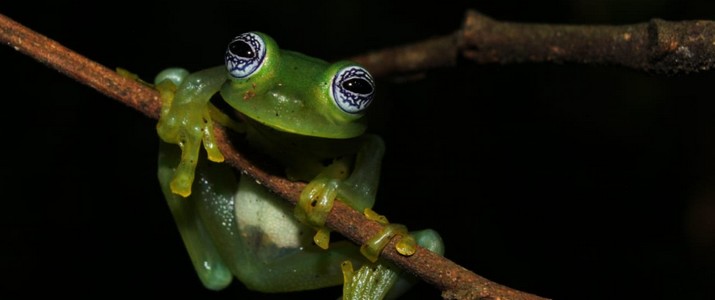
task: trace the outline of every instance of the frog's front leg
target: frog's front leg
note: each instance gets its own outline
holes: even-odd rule
[[[202,142],[210,160],[219,162],[223,160],[223,156],[217,148],[213,134],[211,117],[209,113],[209,99],[218,92],[227,78],[225,68],[221,66],[189,74],[185,70],[177,69],[170,69],[159,74],[155,81],[162,96],[163,105],[160,119],[156,130],[163,141],[179,145],[182,151],[181,159],[170,185],[172,193],[187,197],[190,193],[201,144]],[[175,94],[172,90],[172,85],[178,85]]]
[[[370,219],[385,225],[384,229],[369,240],[361,247],[361,253],[371,261],[375,262],[381,252],[390,240],[396,235],[403,237],[397,244],[396,250],[402,255],[412,255],[417,247],[414,238],[409,235],[405,226],[397,224],[390,224],[384,216],[379,215],[370,209],[374,203],[377,190],[381,162],[384,151],[384,144],[381,138],[375,135],[364,135],[352,170],[348,177],[349,168],[348,163],[341,159],[336,160],[307,185],[303,191],[295,210],[296,218],[318,230],[313,241],[323,249],[327,249],[329,244],[329,230],[324,226],[326,218],[332,207],[334,199],[338,198],[355,209],[364,213]]]
[[[329,242],[329,231],[324,225],[328,214],[332,208],[335,198],[338,198],[355,209],[362,212],[374,205],[379,179],[381,161],[384,153],[384,144],[381,138],[375,135],[364,135],[351,172],[349,162],[342,158],[338,159],[329,165],[304,188],[295,209],[296,218],[318,230],[314,238],[314,242],[323,249],[327,249]]]

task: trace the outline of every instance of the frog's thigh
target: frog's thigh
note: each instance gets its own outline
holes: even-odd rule
[[[169,185],[174,173],[174,168],[178,163],[180,156],[178,147],[161,142],[160,148],[158,177],[164,194],[194,267],[203,285],[211,290],[219,290],[227,286],[232,281],[232,275],[223,262],[206,229],[199,218],[196,209],[197,197],[193,196],[185,199],[172,193]]]
[[[348,242],[334,243],[329,250],[323,250],[312,244],[312,230],[293,219],[292,210],[288,203],[258,184],[252,178],[243,175],[235,198],[233,223],[230,228],[220,224],[227,220],[206,218],[205,223],[212,228],[212,235],[222,251],[222,256],[236,276],[250,289],[269,292],[279,292],[313,289],[342,284],[341,262],[347,259],[362,260],[356,247]],[[217,202],[201,210],[202,216],[223,208]]]

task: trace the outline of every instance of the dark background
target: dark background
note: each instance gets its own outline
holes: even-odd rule
[[[408,83],[378,82],[378,100],[374,103],[371,130],[385,137],[387,149],[376,210],[413,229],[432,227],[444,235],[448,258],[498,283],[544,296],[562,299],[644,298],[715,299],[715,146],[711,132],[715,121],[714,72],[672,77],[651,75],[619,67],[563,64],[477,65],[462,60],[459,66],[427,72],[423,80]],[[153,120],[66,77],[3,45],[0,50],[3,143],[0,161],[2,197],[0,207],[0,291],[25,298],[47,292],[54,295],[144,295],[239,299],[300,296],[334,300],[340,289],[288,295],[267,295],[248,291],[238,282],[220,293],[205,290],[197,280],[155,179],[157,143]],[[107,66],[126,68],[149,80],[164,67],[181,66],[194,70],[221,64],[224,47],[234,34],[257,29],[273,36],[281,47],[332,60],[452,32],[460,26],[465,10],[472,7],[499,20],[578,24],[628,24],[658,17],[671,20],[715,19],[715,2],[705,0],[513,1],[444,1],[423,3],[412,1],[201,1],[142,2],[104,1],[69,3],[2,1],[0,12]],[[423,283],[409,295],[437,299],[440,292]]]

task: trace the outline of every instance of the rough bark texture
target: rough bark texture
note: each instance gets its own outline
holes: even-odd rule
[[[659,19],[654,19],[647,23],[618,26],[595,26],[534,24],[503,22],[496,21],[475,11],[469,11],[465,19],[461,48],[465,57],[479,63],[561,62],[614,64],[657,73],[687,73],[708,70],[713,67],[715,54],[715,22],[701,20],[672,22]]]
[[[124,77],[105,67],[82,56],[0,14],[0,41],[29,56],[101,92],[110,97],[120,101],[152,118],[158,118],[161,106],[158,92],[150,87]],[[539,297],[508,288],[485,279],[447,259],[422,248],[418,248],[417,252],[409,257],[402,256],[395,250],[396,238],[385,249],[381,256],[393,262],[443,291],[444,297],[450,299],[484,299],[488,298],[507,299],[543,299]],[[293,204],[297,202],[304,183],[294,182],[272,174],[258,167],[233,147],[224,129],[219,126],[214,126],[217,142],[228,163],[249,175]],[[328,217],[327,226],[358,244],[362,244],[381,230],[382,225],[365,218],[363,214],[338,201]]]
[[[711,21],[689,21],[673,22],[656,19],[646,23],[618,26],[599,26],[528,24],[496,21],[475,11],[468,11],[462,28],[450,34],[403,46],[381,50],[352,58],[370,70],[376,77],[421,72],[432,68],[454,66],[460,57],[479,63],[502,63],[545,62],[619,65],[644,71],[666,74],[692,73],[711,69],[715,63],[715,23]],[[5,17],[0,14],[0,41],[77,80],[140,111],[151,118],[158,118],[161,104],[158,93],[149,87],[122,76]],[[477,275],[447,259],[421,248],[413,256],[405,257],[394,251],[395,239],[381,255],[443,291],[443,297],[449,299],[543,299],[497,284]],[[228,163],[248,174],[292,203],[296,202],[304,184],[290,181],[261,169],[232,146],[223,128],[216,126],[217,142]],[[341,203],[337,203],[328,218],[328,226],[360,245],[379,230],[381,226]]]
[[[481,64],[497,63],[504,64],[534,62],[597,64],[617,65],[660,74],[684,74],[708,70],[715,66],[715,22],[704,20],[671,22],[655,18],[649,22],[629,25],[611,26],[535,24],[498,21],[474,11],[467,11],[462,28],[450,34],[407,45],[378,51],[352,58],[380,76],[419,72],[438,67],[446,67],[455,65],[459,57]]]

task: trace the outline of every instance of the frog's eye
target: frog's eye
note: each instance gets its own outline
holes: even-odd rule
[[[252,32],[247,32],[235,37],[228,45],[225,55],[225,62],[227,70],[232,77],[239,78],[248,78],[260,69],[266,56],[266,49],[264,39],[259,35]]]
[[[331,86],[331,94],[334,101],[339,108],[344,111],[351,114],[358,114],[365,110],[373,100],[375,87],[373,79],[369,72],[363,68],[358,66],[348,66],[339,70],[334,77]]]

